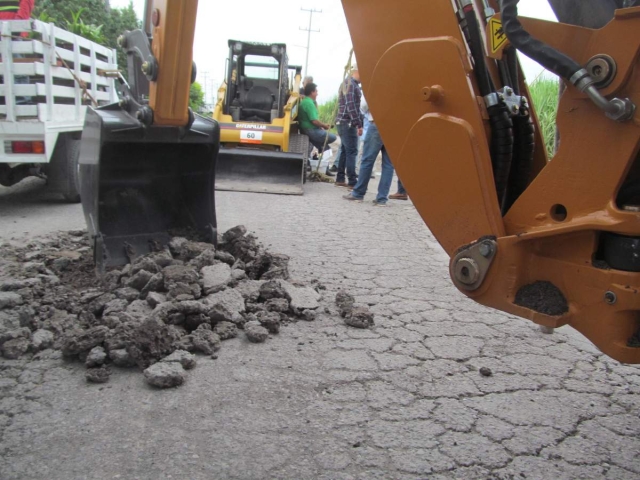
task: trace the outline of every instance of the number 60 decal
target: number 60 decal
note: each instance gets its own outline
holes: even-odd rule
[[[263,132],[257,131],[241,130],[240,135],[240,143],[251,143],[262,144],[262,136]]]

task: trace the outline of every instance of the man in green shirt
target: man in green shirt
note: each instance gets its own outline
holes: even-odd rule
[[[317,148],[321,154],[325,146],[325,140],[328,135],[326,143],[327,146],[337,140],[336,135],[328,132],[331,126],[320,121],[317,107],[315,102],[318,95],[317,84],[310,83],[305,86],[305,97],[300,103],[298,117],[301,132],[309,137],[310,143]]]

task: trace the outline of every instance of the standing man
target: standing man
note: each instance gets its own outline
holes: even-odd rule
[[[328,132],[331,126],[320,121],[316,101],[318,93],[316,84],[312,82],[305,85],[304,97],[300,104],[298,118],[301,132],[309,137],[310,143],[318,149],[319,154],[323,154],[325,147],[325,139],[327,146],[337,140],[336,135]],[[333,177],[333,174],[327,169],[326,174]]]
[[[30,19],[35,0],[4,0],[0,2],[0,20],[11,20]]]
[[[304,98],[305,96],[305,89],[307,85],[313,82],[313,77],[311,76],[305,76],[303,80],[302,86],[301,86],[299,94],[300,94],[301,98]]]
[[[400,179],[398,179],[397,184],[397,193],[389,195],[389,199],[400,200],[408,200],[408,195]]]
[[[366,193],[376,159],[379,153],[382,152],[382,170],[377,197],[373,203],[377,206],[386,206],[389,196],[389,192],[393,179],[394,169],[370,111],[367,114],[369,120],[369,124],[367,134],[364,141],[364,146],[359,178],[352,192],[342,198],[352,201],[362,202]]]
[[[336,119],[336,123],[341,140],[342,148],[339,159],[338,170],[335,185],[343,187],[354,187],[358,179],[356,172],[356,161],[358,153],[358,137],[362,136],[363,130],[363,115],[360,110],[360,106],[362,93],[360,87],[360,78],[357,65],[353,64],[351,75],[344,82],[340,90],[339,97],[339,109]]]

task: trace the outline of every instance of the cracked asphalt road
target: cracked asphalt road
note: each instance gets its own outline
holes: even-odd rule
[[[327,286],[324,303],[329,307],[338,288],[347,289],[376,313],[376,328],[363,331],[347,328],[335,313],[283,328],[282,333],[259,346],[237,339],[226,342],[217,361],[202,357],[183,387],[168,391],[152,391],[138,373],[121,371],[105,386],[85,384],[82,366],[51,359],[31,362],[0,360],[0,479],[420,479],[636,479],[640,477],[640,368],[607,359],[577,333],[565,327],[548,336],[526,321],[482,307],[464,297],[448,281],[447,258],[410,204],[394,201],[387,209],[342,201],[343,190],[327,185],[311,184],[303,197],[218,193],[219,224],[222,230],[242,222],[274,251],[290,255],[292,277],[309,280],[316,278]],[[41,186],[32,182],[19,194],[0,190],[0,242],[27,232],[42,234],[83,224],[79,208],[31,198]],[[479,374],[480,367],[489,367],[494,374],[488,378]]]

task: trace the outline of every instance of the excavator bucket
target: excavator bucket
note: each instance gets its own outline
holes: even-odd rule
[[[305,180],[305,173],[304,156],[300,153],[292,153],[243,148],[221,148],[217,162],[216,189],[222,191],[232,191],[266,193],[292,195],[303,195],[303,184]]]
[[[161,248],[168,243],[170,236],[187,233],[199,235],[205,241],[215,242],[217,237],[214,195],[215,166],[219,143],[219,130],[216,121],[197,116],[190,128],[177,128],[145,125],[116,105],[95,109],[88,108],[83,133],[80,156],[81,194],[84,212],[89,230],[94,242],[94,254],[97,269],[103,272],[105,267],[123,265],[142,255]]]

